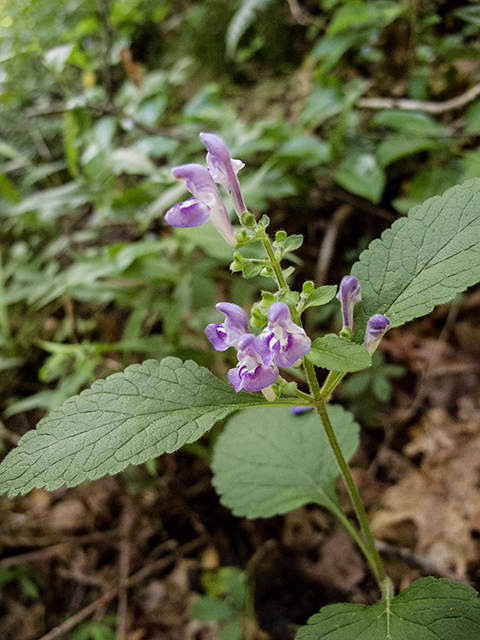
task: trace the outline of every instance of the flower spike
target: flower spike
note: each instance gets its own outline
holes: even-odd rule
[[[214,181],[207,168],[194,163],[190,163],[173,168],[172,173],[175,178],[185,181],[187,189],[191,192],[194,197],[172,207],[165,213],[165,219],[167,223],[177,227],[192,227],[199,226],[210,220],[224,238],[232,247],[236,247],[237,241],[229,217]]]
[[[345,276],[341,281],[339,290],[336,296],[341,303],[342,314],[343,318],[343,326],[349,329],[353,332],[355,327],[354,314],[354,308],[355,304],[361,301],[360,284],[356,278],[352,276]]]
[[[369,319],[366,332],[364,345],[370,354],[371,355],[375,352],[383,336],[388,330],[390,327],[390,320],[385,316],[380,314],[376,314]]]
[[[237,174],[244,164],[241,160],[231,158],[227,147],[223,139],[219,136],[209,133],[200,133],[200,138],[207,148],[207,155],[206,159],[208,169],[214,181],[222,186],[226,190],[233,202],[235,210],[239,218],[247,211],[241,194]]]

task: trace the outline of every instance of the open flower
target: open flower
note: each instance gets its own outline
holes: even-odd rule
[[[340,299],[343,319],[343,326],[349,328],[353,332],[355,327],[354,316],[354,305],[361,301],[360,284],[356,278],[352,276],[346,276],[341,280],[339,291],[336,296],[339,301]]]
[[[194,163],[189,163],[173,168],[172,173],[176,179],[185,180],[187,189],[191,192],[194,197],[175,205],[166,212],[165,219],[167,223],[177,227],[192,227],[199,226],[210,220],[217,229],[231,246],[235,247],[237,243],[235,234],[223,202],[213,179],[207,168]]]
[[[311,341],[306,334],[303,328],[294,323],[291,318],[288,306],[285,303],[277,302],[270,305],[268,317],[269,321],[267,326],[257,340],[257,346],[258,350],[267,361],[268,359],[268,353],[278,367],[287,367],[292,366],[295,362],[309,351],[311,345]]]
[[[246,210],[244,202],[241,195],[240,188],[237,176],[238,171],[245,166],[243,162],[237,159],[232,159],[225,143],[221,137],[210,133],[201,133],[200,137],[207,148],[207,155],[206,159],[208,169],[214,181],[222,186],[226,190],[233,202],[235,210],[239,219]]]
[[[390,327],[390,321],[385,315],[377,314],[368,319],[364,345],[370,354],[371,355],[375,352],[383,336],[388,330]]]
[[[224,323],[216,324],[209,324],[205,329],[205,333],[208,339],[217,351],[224,351],[231,346],[237,347],[238,341],[241,336],[249,332],[247,315],[241,307],[235,304],[226,302],[222,302],[216,305],[217,309],[226,316]]]
[[[278,379],[279,372],[277,367],[271,363],[271,358],[264,358],[257,349],[257,345],[258,338],[249,332],[240,337],[237,344],[237,356],[239,361],[237,367],[228,371],[228,379],[237,393],[242,389],[251,392],[256,392],[267,388]]]

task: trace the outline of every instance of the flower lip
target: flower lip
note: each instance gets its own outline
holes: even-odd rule
[[[343,318],[343,326],[348,328],[353,331],[355,327],[354,312],[354,305],[361,301],[360,284],[358,280],[353,276],[345,276],[342,280],[340,284],[339,290],[336,296],[341,303],[342,314]]]
[[[211,213],[209,207],[195,198],[191,198],[183,202],[177,204],[170,208],[165,214],[164,218],[166,222],[172,226],[179,227],[197,227],[207,222],[210,218]]]
[[[228,375],[229,382],[232,384],[237,393],[242,389],[249,392],[256,392],[268,387],[277,380],[279,372],[275,364],[265,363],[261,355],[257,350],[256,345],[257,338],[252,334],[247,333],[240,337],[237,344],[238,351],[237,354],[239,362],[236,368],[229,370]]]
[[[226,144],[220,136],[210,133],[201,132],[199,136],[207,148],[207,166],[213,180],[224,188],[232,199],[236,213],[240,219],[246,208],[241,193],[237,175],[238,171],[245,165],[241,160],[231,158]]]

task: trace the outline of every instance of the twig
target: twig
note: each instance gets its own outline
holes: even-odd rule
[[[325,283],[329,268],[334,254],[336,242],[339,230],[343,223],[353,211],[352,205],[344,204],[337,208],[328,224],[321,244],[319,250],[318,258],[315,273],[315,281],[317,286],[321,286]]]
[[[190,135],[173,132],[169,129],[150,127],[140,122],[133,117],[123,112],[119,107],[91,102],[88,101],[80,106],[92,109],[103,115],[111,115],[121,119],[128,120],[136,127],[140,130],[150,135],[160,135],[177,140],[188,140]],[[60,115],[67,111],[71,110],[71,107],[61,102],[47,105],[43,107],[33,107],[25,110],[26,117],[33,117],[55,115]]]
[[[407,562],[415,565],[429,573],[439,577],[444,577],[453,582],[461,582],[468,585],[473,586],[471,582],[458,576],[458,575],[448,570],[440,568],[433,562],[427,558],[416,553],[412,549],[400,547],[379,541],[375,541],[375,546],[380,553],[387,553],[398,556]]]
[[[287,0],[290,10],[292,16],[295,21],[299,24],[303,26],[309,26],[315,22],[315,18],[311,15],[307,14],[304,9],[301,8],[297,0]]]
[[[74,545],[93,544],[99,542],[103,542],[109,539],[118,538],[121,534],[121,530],[117,528],[111,530],[76,536],[56,536],[31,538],[27,537],[15,536],[4,534],[0,536],[0,545],[11,547],[47,547],[52,545],[67,544]]]
[[[376,109],[389,109],[412,110],[422,111],[430,113],[442,113],[462,107],[472,101],[480,95],[480,82],[459,96],[442,102],[434,102],[395,98],[359,98],[356,105],[361,108]]]
[[[127,579],[110,589],[92,603],[80,610],[75,614],[43,636],[38,640],[53,640],[63,635],[92,614],[99,608],[107,604],[118,595],[121,590],[129,588],[137,584],[153,573],[164,569],[175,562],[178,558],[194,551],[205,543],[205,537],[199,537],[180,547],[174,551],[168,556],[145,566]]]

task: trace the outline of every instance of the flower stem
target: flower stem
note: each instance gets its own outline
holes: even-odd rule
[[[262,239],[262,243],[266,251],[269,258],[271,267],[273,268],[278,285],[281,291],[288,291],[289,287],[286,281],[281,268],[279,261],[275,255],[274,250],[269,237],[265,234],[264,238]]]
[[[375,546],[374,540],[369,527],[368,518],[360,498],[349,469],[339,445],[328,415],[325,402],[323,398],[319,398],[315,404],[318,413],[331,447],[339,465],[343,476],[361,529],[365,546],[361,547],[381,589],[382,589],[387,579],[382,561],[378,552]]]

